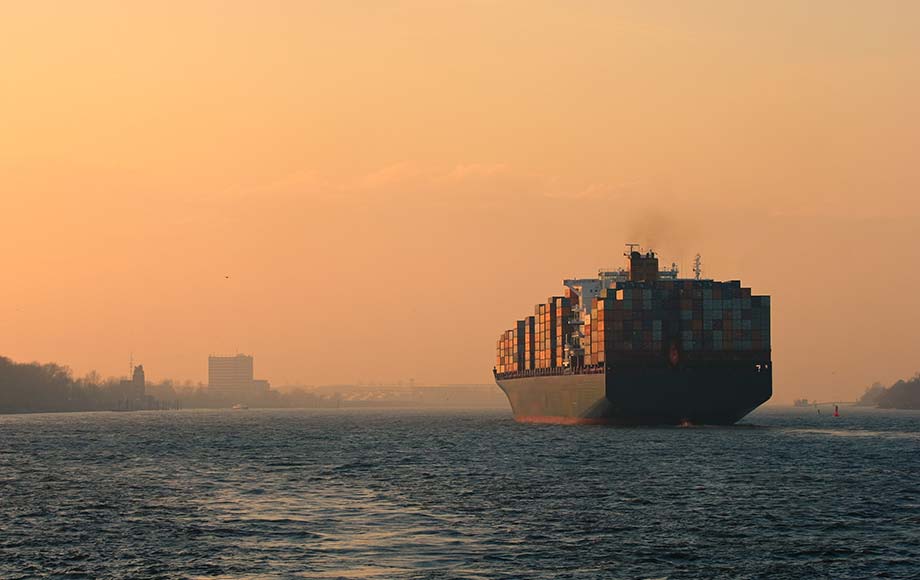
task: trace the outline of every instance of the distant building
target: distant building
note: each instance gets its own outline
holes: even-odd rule
[[[146,395],[145,373],[142,365],[138,365],[133,368],[133,375],[131,379],[124,379],[120,381],[121,393],[121,400],[119,403],[119,410],[136,410],[148,408],[151,403]]]
[[[253,356],[238,354],[234,356],[208,356],[208,391],[228,400],[238,401],[247,400],[269,392],[269,381],[254,379],[253,364]]]
[[[121,380],[121,387],[126,397],[130,400],[141,400],[146,396],[145,387],[145,373],[142,365],[136,365],[133,370],[133,377],[130,379]]]

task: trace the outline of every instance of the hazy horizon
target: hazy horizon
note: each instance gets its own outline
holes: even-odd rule
[[[141,4],[14,2],[2,8],[0,130],[0,245],[6,260],[0,272],[0,354],[17,361],[57,362],[79,374],[125,375],[131,353],[153,379],[206,381],[209,353],[253,353],[256,375],[277,385],[409,380],[424,383],[490,383],[497,335],[562,287],[561,280],[622,264],[623,243],[638,241],[689,272],[692,257],[701,252],[705,277],[735,279],[772,298],[774,399],[854,399],[874,380],[889,384],[920,371],[917,304],[920,216],[920,38],[914,31],[920,4],[895,1],[846,5],[837,2],[701,3],[403,2],[363,4],[279,2],[271,4],[210,2]]]

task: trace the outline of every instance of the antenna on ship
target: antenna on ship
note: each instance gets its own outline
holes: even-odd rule
[[[696,280],[700,280],[702,272],[701,263],[701,256],[698,252],[694,259],[694,263],[693,270]]]
[[[628,252],[624,254],[624,256],[628,257],[640,247],[640,244],[634,243],[626,243],[628,244],[624,244],[629,248]]]

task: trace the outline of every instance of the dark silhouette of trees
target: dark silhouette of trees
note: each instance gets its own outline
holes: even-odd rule
[[[920,374],[916,374],[912,379],[906,381],[900,380],[888,388],[878,399],[878,405],[880,408],[901,409],[920,409]]]
[[[891,409],[920,409],[920,372],[907,381],[901,380],[886,388],[881,383],[875,383],[867,389],[859,401],[860,405]]]
[[[881,382],[875,382],[869,388],[868,386],[863,394],[857,402],[861,406],[877,406],[879,398],[884,395],[887,389]]]
[[[117,408],[124,398],[119,380],[111,379],[103,381],[95,371],[80,379],[75,379],[69,368],[52,363],[16,363],[5,357],[0,357],[0,412],[9,413],[100,410]]]

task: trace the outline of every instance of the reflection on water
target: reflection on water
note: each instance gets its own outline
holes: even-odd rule
[[[840,419],[789,409],[762,409],[737,428],[619,428],[518,425],[501,412],[337,411],[272,411],[0,416],[0,578],[29,578],[50,574],[90,577],[259,578],[649,578],[826,577],[830,578],[911,577],[920,558],[916,529],[920,521],[920,414],[849,409]]]
[[[437,569],[453,569],[463,566],[464,561],[453,557],[452,548],[471,543],[470,530],[453,530],[452,521],[458,519],[444,514],[436,515],[414,506],[401,506],[369,489],[343,488],[330,477],[306,498],[296,494],[267,494],[260,488],[243,491],[224,490],[213,498],[202,499],[200,510],[208,512],[208,519],[217,534],[220,529],[238,529],[248,531],[238,539],[237,546],[247,550],[265,550],[293,555],[308,545],[322,563],[321,569],[301,572],[300,576],[322,578],[346,576],[350,578],[404,574],[410,570],[406,566]]]

